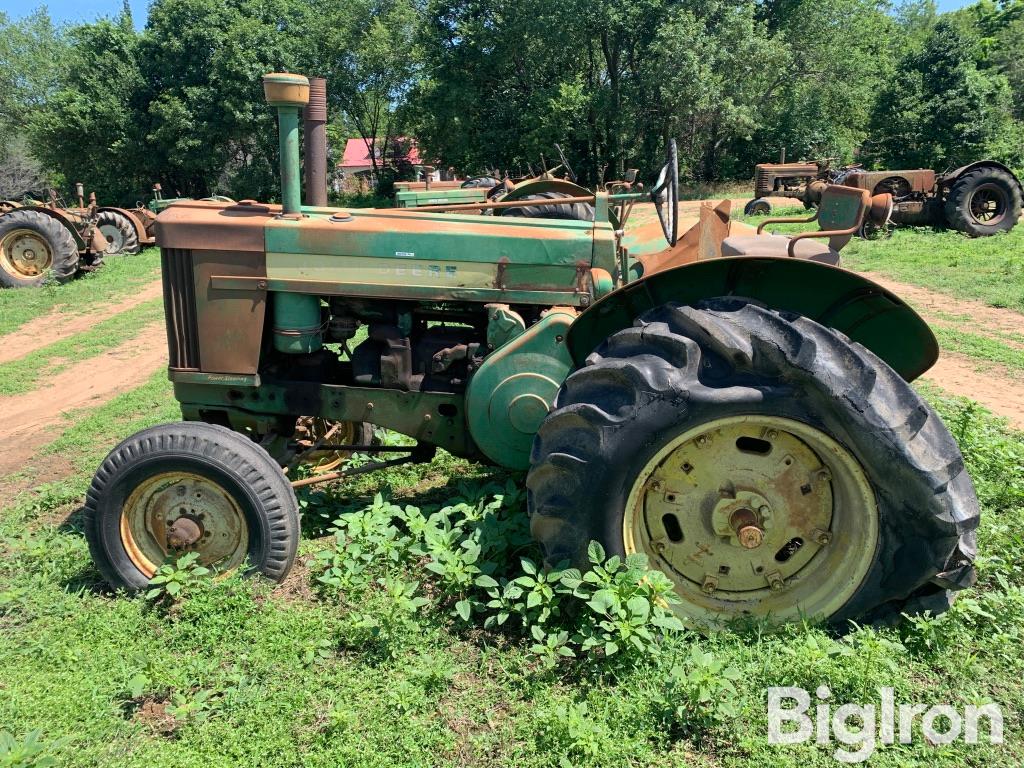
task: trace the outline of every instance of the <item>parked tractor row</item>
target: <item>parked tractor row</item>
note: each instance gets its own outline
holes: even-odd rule
[[[79,274],[97,270],[107,256],[137,254],[142,248],[155,244],[154,227],[158,213],[173,204],[190,198],[163,198],[161,184],[154,184],[152,200],[145,207],[140,203],[131,208],[98,205],[95,194],[90,193],[86,202],[83,183],[76,183],[77,206],[67,206],[52,189],[48,203],[29,199],[0,201],[0,287],[9,288],[39,287],[47,282],[65,283]],[[231,202],[229,198],[217,196],[207,199]]]
[[[817,204],[822,190],[827,184],[840,184],[866,190],[873,194],[890,193],[894,200],[889,221],[898,225],[926,225],[951,228],[973,237],[989,236],[1012,229],[1021,217],[1024,192],[1020,181],[1007,166],[992,160],[981,160],[941,174],[925,169],[868,171],[856,164],[833,169],[828,162],[767,163],[755,167],[754,199],[745,205],[747,215],[765,215],[771,213],[776,198],[797,198],[808,208]]]

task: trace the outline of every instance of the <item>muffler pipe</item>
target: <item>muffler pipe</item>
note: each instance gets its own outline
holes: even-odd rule
[[[327,207],[327,140],[326,135],[327,113],[326,79],[321,77],[309,77],[309,102],[303,110],[305,199],[308,206]]]

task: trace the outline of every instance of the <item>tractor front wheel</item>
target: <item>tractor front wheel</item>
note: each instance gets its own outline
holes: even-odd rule
[[[104,252],[107,255],[114,255],[123,254],[130,255],[138,253],[140,249],[139,239],[135,227],[127,217],[115,211],[102,211],[98,214],[97,225],[107,242],[107,246]]]
[[[199,422],[158,425],[135,434],[113,449],[96,472],[86,499],[84,525],[92,557],[103,577],[113,587],[134,591],[144,588],[164,561],[189,552],[198,552],[200,563],[222,574],[242,567],[278,582],[287,575],[296,554],[299,537],[298,505],[293,490],[281,469],[262,448],[243,435],[220,426]]]
[[[769,215],[773,209],[773,203],[767,198],[759,198],[747,202],[744,208],[744,215],[751,216],[762,216]]]
[[[979,505],[957,445],[939,418],[905,381],[869,351],[819,324],[733,299],[716,299],[697,307],[667,305],[645,314],[633,327],[612,335],[564,384],[535,441],[528,483],[532,530],[551,565],[566,560],[585,567],[588,541],[599,540],[609,554],[643,553],[676,584],[680,615],[698,625],[715,626],[746,615],[785,621],[811,616],[839,626],[849,620],[887,620],[906,611],[943,609],[952,591],[972,584]]]
[[[63,284],[72,279],[78,270],[79,256],[77,245],[70,231],[59,220],[38,211],[15,209],[0,216],[0,286],[15,288],[42,286],[49,278]]]

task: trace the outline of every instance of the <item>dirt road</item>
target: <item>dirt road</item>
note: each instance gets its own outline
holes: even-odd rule
[[[80,362],[45,380],[45,384],[35,391],[9,397],[0,397],[0,412],[3,416],[0,426],[0,477],[20,470],[37,451],[59,435],[64,413],[71,410],[98,407],[120,393],[140,386],[167,361],[165,326],[162,321],[145,326],[137,336],[102,354]]]
[[[108,305],[96,311],[80,314],[65,314],[58,308],[26,323],[14,331],[0,338],[0,364],[21,358],[37,349],[44,344],[50,344],[89,330],[97,323],[138,306],[161,295],[161,282],[156,280],[141,287],[138,292],[119,302]]]
[[[920,287],[898,282],[870,274],[870,278],[906,301],[931,325],[965,329],[975,335],[986,337],[1010,347],[1024,348],[1024,314],[988,306],[980,302],[956,298]],[[974,399],[995,413],[1006,418],[1013,427],[1024,430],[1024,377],[1002,366],[980,362],[952,352],[942,351],[938,363],[922,377],[951,393]]]

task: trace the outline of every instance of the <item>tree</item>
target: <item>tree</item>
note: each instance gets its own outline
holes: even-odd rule
[[[103,20],[96,23],[73,27],[66,36],[69,44],[68,65],[63,84],[32,116],[30,127],[31,142],[35,153],[45,165],[58,171],[67,182],[83,181],[89,189],[94,189],[102,201],[130,204],[137,200],[145,181],[138,176],[139,138],[132,102],[143,85],[137,58],[138,38],[133,28],[117,21]]]
[[[865,156],[881,165],[892,167],[952,167],[988,156],[1015,161],[1006,155],[1020,129],[1014,126],[1010,110],[1010,89],[1005,76],[991,70],[983,71],[977,65],[976,42],[969,39],[953,21],[939,20],[919,53],[911,53],[902,63],[900,77],[879,98],[872,120],[871,138]]]
[[[66,43],[44,8],[34,12],[17,22],[11,22],[5,14],[0,13],[0,161],[10,160],[11,164],[7,170],[13,172],[13,178],[28,179],[21,173],[30,166],[35,169],[37,165],[25,145],[26,127],[60,85],[66,72]]]

